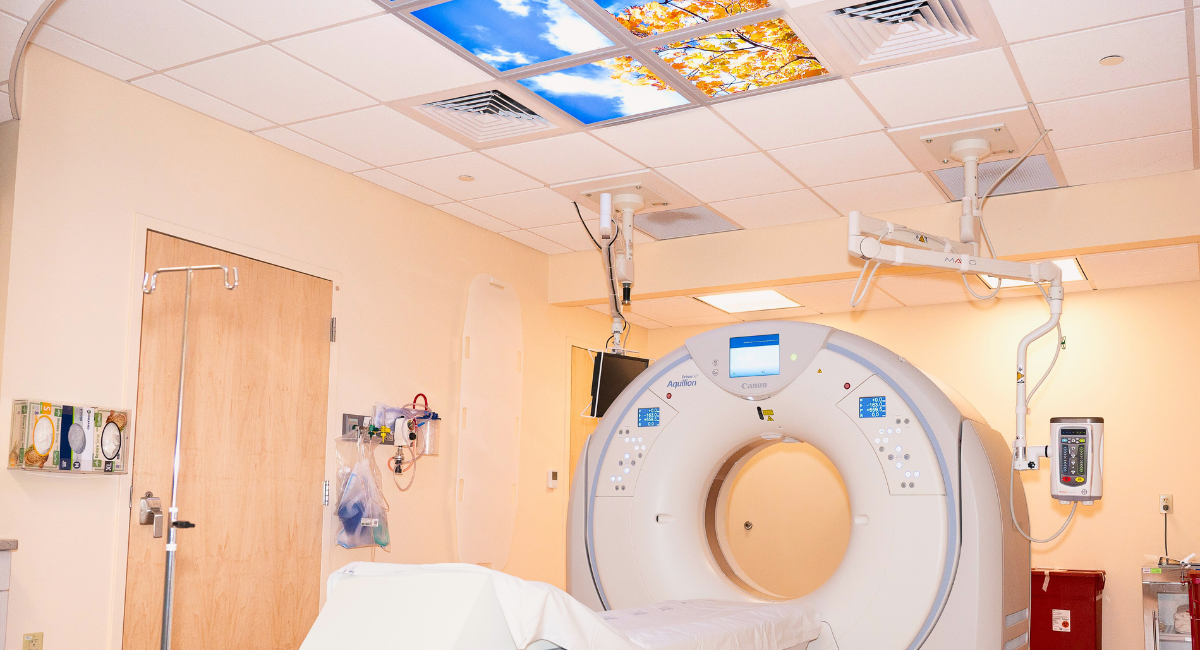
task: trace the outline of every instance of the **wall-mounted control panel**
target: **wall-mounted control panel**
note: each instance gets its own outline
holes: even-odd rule
[[[1090,417],[1078,418],[1057,417],[1051,419],[1051,431],[1049,455],[1056,474],[1051,486],[1051,496],[1063,503],[1082,501],[1086,506],[1102,497],[1103,452],[1103,418]]]

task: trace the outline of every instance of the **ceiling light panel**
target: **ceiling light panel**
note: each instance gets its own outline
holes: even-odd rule
[[[687,104],[687,100],[632,56],[620,56],[542,74],[519,80],[521,84],[566,113],[585,124],[590,124],[657,111]]]
[[[560,0],[451,0],[413,11],[412,15],[497,70],[504,71],[531,64],[610,47],[614,45],[603,33]]]
[[[1011,51],[1034,102],[1046,102],[1188,77],[1187,38],[1184,12],[1169,14],[1012,45]],[[1125,61],[1119,66],[1105,66],[1098,63],[1102,58],[1114,54],[1125,56]]]
[[[800,304],[788,298],[773,290],[766,289],[762,290],[696,296],[697,299],[728,313],[736,313],[802,307]]]
[[[680,40],[654,49],[655,53],[677,72],[709,97],[718,97],[829,74],[827,70],[795,33],[782,17],[719,31],[702,36]]]
[[[747,229],[776,226],[838,217],[840,215],[809,190],[790,191],[711,203],[710,206]]]
[[[667,3],[647,2],[636,4],[620,1],[610,5],[604,5],[605,9],[611,12],[618,22],[633,35],[640,38],[665,33],[722,19],[749,12],[770,8],[770,0],[736,0],[729,2],[722,2],[711,0],[672,0]]]

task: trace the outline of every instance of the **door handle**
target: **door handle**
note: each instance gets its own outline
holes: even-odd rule
[[[163,517],[160,500],[149,491],[140,499],[139,516],[139,523],[142,525],[153,525],[153,538],[161,538],[163,534]]]

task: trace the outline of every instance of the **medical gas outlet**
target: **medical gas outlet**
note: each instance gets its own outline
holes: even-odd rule
[[[1051,443],[1048,449],[1048,455],[1057,475],[1051,485],[1051,496],[1064,504],[1078,500],[1089,506],[1102,497],[1103,459],[1103,439],[1104,419],[1096,417],[1056,417],[1051,419]]]

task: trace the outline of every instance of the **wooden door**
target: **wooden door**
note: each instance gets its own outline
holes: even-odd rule
[[[332,284],[328,281],[151,231],[147,241],[146,269],[215,263],[239,268],[240,286],[231,291],[224,289],[220,271],[195,272],[192,283],[182,452],[178,494],[179,519],[196,523],[196,528],[179,530],[171,647],[178,650],[297,649],[318,613],[321,577],[322,515]],[[151,526],[138,525],[138,498],[148,490],[161,497],[164,514],[169,504],[177,401],[185,273],[161,274],[155,293],[144,296],[133,468],[134,505],[130,524],[123,650],[159,649],[166,537],[153,539]]]

